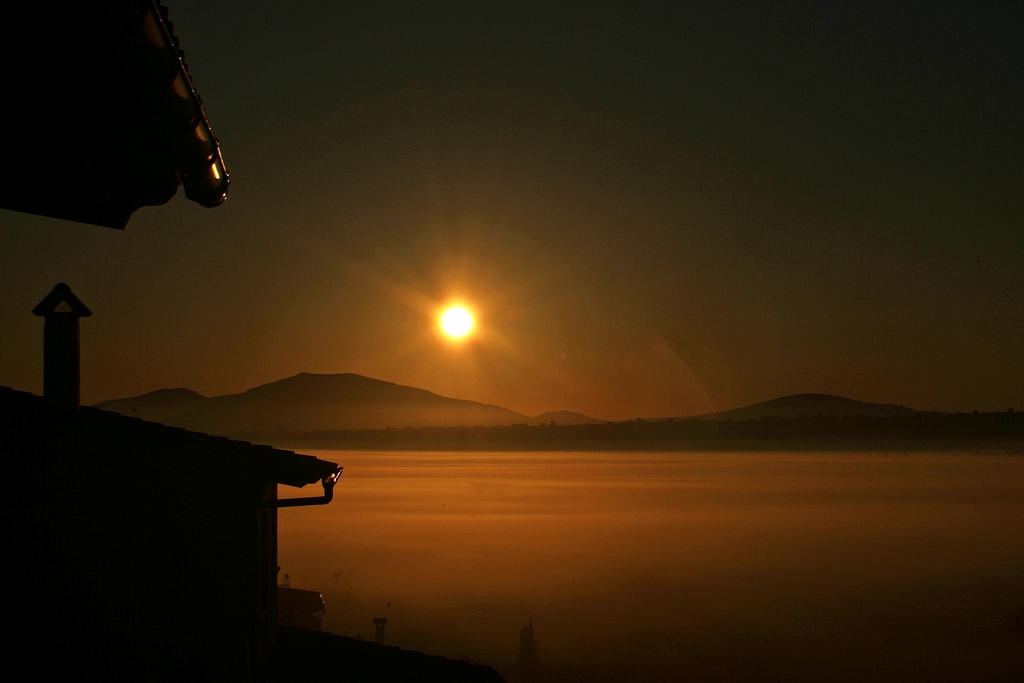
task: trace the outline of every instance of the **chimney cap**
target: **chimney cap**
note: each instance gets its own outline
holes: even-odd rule
[[[75,296],[68,285],[62,282],[56,285],[32,311],[35,315],[44,317],[50,315],[72,314],[78,317],[87,317],[92,315],[91,311]],[[66,310],[57,310],[62,304],[66,304]]]

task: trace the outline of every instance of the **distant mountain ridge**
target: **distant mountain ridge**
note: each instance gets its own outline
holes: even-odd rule
[[[134,397],[106,401],[96,404],[98,408],[192,430],[221,435],[265,434],[416,427],[452,427],[524,425],[576,425],[599,424],[603,421],[570,411],[555,411],[532,417],[495,405],[441,396],[426,390],[370,378],[351,373],[323,374],[300,373],[292,377],[261,385],[238,394],[207,397],[187,388],[161,389]],[[919,412],[905,406],[865,402],[827,394],[796,394],[721,412],[682,419],[746,421],[767,417],[848,416],[886,417],[912,415]]]
[[[862,415],[868,417],[887,417],[913,415],[920,411],[902,405],[865,402],[833,395],[808,393],[791,395],[721,412],[697,416],[688,419],[725,420],[741,421],[769,417],[795,417],[824,415],[840,417]]]
[[[256,387],[241,393],[207,398],[189,389],[163,389],[138,396],[101,402],[94,407],[166,424],[214,434],[272,433],[398,427],[499,425],[548,423],[553,420],[558,424],[588,424],[603,422],[571,411],[558,411],[533,418],[499,406],[441,396],[425,390],[374,379],[351,373],[329,375],[302,373],[288,378]]]
[[[553,422],[557,425],[566,425],[599,424],[607,422],[605,421],[590,417],[580,413],[564,410],[559,411],[550,411],[529,419],[526,424],[535,425],[543,424],[547,425]]]

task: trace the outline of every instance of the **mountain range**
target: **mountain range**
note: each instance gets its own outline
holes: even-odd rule
[[[208,397],[186,388],[163,389],[133,397],[106,401],[96,404],[98,408],[192,430],[224,435],[263,434],[413,427],[436,427],[558,424],[563,425],[599,424],[605,421],[570,411],[550,412],[531,417],[499,406],[441,396],[425,390],[352,374],[301,374],[259,386],[242,393]],[[797,394],[721,412],[699,416],[695,419],[740,421],[770,417],[795,417],[816,415],[886,417],[913,414],[918,411],[903,406],[865,402],[823,394]]]
[[[148,420],[214,434],[269,433],[398,427],[539,424],[589,424],[603,421],[568,411],[555,411],[532,417],[495,405],[446,397],[424,390],[349,373],[333,375],[301,373],[291,377],[259,386],[239,394],[205,397],[194,391],[182,388],[157,390],[138,396],[101,402],[94,407]]]
[[[770,417],[782,418],[816,416],[820,415],[841,417],[846,416],[884,417],[905,416],[919,412],[914,409],[900,405],[865,402],[838,396],[823,394],[796,394],[717,413],[698,416],[695,419],[726,420],[742,421]]]

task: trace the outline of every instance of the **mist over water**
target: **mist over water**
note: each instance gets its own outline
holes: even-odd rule
[[[333,503],[326,507],[285,509],[279,515],[279,564],[293,586],[321,590],[326,603],[325,630],[372,639],[372,617],[388,616],[387,644],[491,664],[516,682],[520,628],[533,618],[542,681],[927,680],[1021,680],[1024,662],[1024,458],[1018,455],[771,453],[418,453],[323,451],[314,454],[346,466]],[[281,496],[297,494],[282,486]]]

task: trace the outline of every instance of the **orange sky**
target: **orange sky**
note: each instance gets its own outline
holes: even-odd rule
[[[1021,142],[1007,126],[1018,100],[961,99],[977,109],[954,111],[945,94],[975,82],[951,68],[895,97],[886,78],[829,89],[846,67],[816,39],[788,46],[825,70],[812,73],[780,47],[762,55],[757,41],[717,54],[752,29],[745,18],[706,49],[734,89],[727,96],[712,88],[692,60],[666,61],[678,79],[628,65],[676,45],[642,22],[613,44],[583,32],[570,38],[613,47],[620,72],[586,61],[571,43],[546,58],[496,34],[493,60],[475,71],[477,43],[426,44],[395,53],[360,34],[367,55],[379,49],[390,56],[375,62],[302,40],[287,21],[257,56],[248,40],[271,29],[227,20],[235,9],[210,9],[170,6],[214,128],[221,137],[233,183],[227,204],[209,211],[183,200],[137,212],[124,233],[0,210],[0,385],[41,390],[41,322],[29,312],[58,280],[68,283],[95,314],[82,323],[84,403],[169,387],[188,387],[207,395],[235,392],[300,372],[354,372],[533,414],[565,408],[608,419],[696,414],[800,392],[819,392],[940,410],[1024,408],[1024,259],[1019,166],[1008,161]],[[458,297],[479,311],[479,334],[458,347],[438,342],[436,308]],[[794,78],[777,96],[762,94],[762,80],[744,75],[766,61]],[[876,68],[853,39],[837,43],[858,68]],[[843,118],[853,96],[874,104],[855,119]],[[943,130],[972,115],[955,149]],[[275,49],[296,61],[293,71],[276,71]],[[770,40],[804,40],[766,26]],[[875,117],[880,102],[893,105],[888,117]],[[291,18],[314,21],[300,5]],[[385,31],[372,40],[402,41]],[[1002,152],[985,152],[998,136]]]

